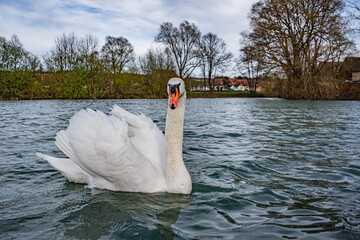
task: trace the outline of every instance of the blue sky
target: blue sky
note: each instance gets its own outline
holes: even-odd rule
[[[9,38],[16,33],[26,49],[38,55],[43,55],[53,47],[55,38],[63,33],[69,33],[73,32],[80,37],[88,34],[92,34],[98,37],[100,46],[104,43],[105,36],[122,36],[127,38],[134,47],[136,54],[142,54],[153,45],[154,37],[158,32],[160,24],[164,22],[170,22],[177,26],[184,20],[194,23],[198,26],[202,33],[213,32],[226,41],[229,50],[236,56],[239,48],[239,32],[248,29],[247,15],[254,0],[200,0],[196,1],[192,0],[175,1],[167,0],[104,0],[100,1],[84,0],[46,0],[0,0],[0,35]]]

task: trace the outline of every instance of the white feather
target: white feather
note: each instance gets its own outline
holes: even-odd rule
[[[165,138],[163,134],[157,126],[151,119],[142,114],[136,115],[130,113],[116,105],[114,105],[111,113],[129,124],[128,130],[130,139],[133,144],[137,149],[140,152],[151,162],[153,166],[160,170],[165,176],[166,163]]]
[[[58,158],[39,153],[36,153],[37,156],[44,159],[48,161],[50,165],[51,165],[60,172],[70,181],[78,183],[88,183],[92,177],[88,174],[70,159],[64,158]]]
[[[63,164],[59,164],[60,160],[52,157],[41,154],[37,154],[46,160],[63,174],[69,181],[80,182],[73,174],[68,174],[67,170],[74,172],[74,166],[83,173],[87,174],[86,182],[90,187],[94,187],[115,190],[139,192],[153,192],[166,191],[165,177],[159,166],[153,166],[151,162],[137,149],[129,138],[128,133],[128,124],[117,117],[105,115],[104,113],[88,109],[77,112],[70,120],[69,128],[65,131],[61,131],[57,134],[56,141],[56,145],[71,159],[61,159]],[[71,163],[68,170],[66,167],[66,163]],[[146,143],[141,144],[146,145]]]

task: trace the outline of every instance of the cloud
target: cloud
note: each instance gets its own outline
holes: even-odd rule
[[[101,46],[104,42],[105,37],[109,35],[126,37],[134,47],[137,54],[143,54],[152,44],[155,36],[158,32],[160,24],[164,22],[172,22],[176,27],[184,20],[195,23],[203,33],[212,32],[225,40],[230,51],[237,56],[238,49],[239,33],[248,28],[247,15],[254,0],[250,1],[226,0],[221,1],[211,0],[194,1],[190,0],[177,1],[169,0],[124,0],[120,1],[112,0],[97,1],[93,0],[52,0],[48,1],[36,0],[20,0],[4,1],[0,0],[0,35],[10,38],[11,34],[17,34],[26,49],[38,55],[43,55],[53,47],[55,38],[63,33],[74,33],[78,36],[92,34],[98,37]]]

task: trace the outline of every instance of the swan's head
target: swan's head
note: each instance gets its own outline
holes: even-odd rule
[[[180,98],[184,95],[186,91],[185,88],[185,84],[183,80],[179,78],[171,78],[168,82],[167,92],[169,93],[169,107],[173,110],[177,107],[179,98]]]

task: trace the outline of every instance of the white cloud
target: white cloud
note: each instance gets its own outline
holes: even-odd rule
[[[176,26],[185,19],[196,24],[203,33],[212,32],[225,40],[230,51],[237,56],[238,49],[239,33],[248,27],[247,15],[254,0],[249,1],[229,0],[220,1],[212,0],[195,1],[191,0],[176,1],[170,0],[124,0],[120,1],[112,0],[97,1],[93,0],[77,0],[73,1],[67,0],[52,0],[48,1],[34,0],[16,0],[4,2],[0,0],[0,35],[10,38],[11,34],[17,34],[26,49],[38,55],[43,55],[52,48],[55,38],[63,33],[73,32],[79,36],[90,34],[97,36],[101,45],[107,35],[126,37],[134,47],[137,54],[143,54],[151,46],[158,31],[160,24],[164,22],[171,22]]]

